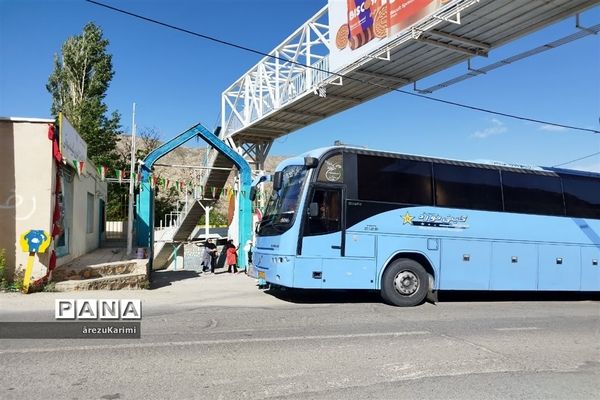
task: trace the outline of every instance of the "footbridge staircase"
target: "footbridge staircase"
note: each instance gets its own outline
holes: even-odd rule
[[[154,239],[154,258],[152,266],[154,270],[164,269],[171,265],[177,249],[179,245],[190,240],[190,236],[196,227],[201,218],[205,213],[198,199],[192,197],[184,206],[181,210],[175,213],[175,217],[169,220],[168,226],[155,228]]]

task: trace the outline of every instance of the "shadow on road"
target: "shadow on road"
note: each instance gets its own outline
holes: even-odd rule
[[[161,271],[152,273],[152,281],[150,285],[150,289],[156,289],[164,287],[169,286],[174,282],[198,277],[199,275],[197,271],[184,270],[180,271]]]
[[[496,291],[440,291],[438,295],[439,302],[506,302],[521,301],[525,302],[530,301],[575,301],[600,300],[600,292],[550,292]]]
[[[520,301],[524,302],[533,301],[577,301],[600,300],[600,292],[589,293],[571,292],[531,292],[483,291],[439,291],[438,296],[438,303],[465,302],[509,302]],[[303,304],[338,303],[384,303],[378,291],[358,290],[321,290],[299,289],[271,288],[264,292],[281,300],[293,303]]]
[[[303,304],[336,303],[381,303],[381,298],[379,292],[363,290],[322,290],[300,289],[278,288],[272,288],[265,291],[267,293],[281,300],[294,303]]]

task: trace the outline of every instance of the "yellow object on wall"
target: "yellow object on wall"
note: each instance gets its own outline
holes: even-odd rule
[[[32,272],[35,253],[44,253],[49,246],[51,241],[51,237],[49,233],[42,230],[30,230],[20,235],[20,244],[23,251],[29,253],[23,281],[23,292],[28,293]]]

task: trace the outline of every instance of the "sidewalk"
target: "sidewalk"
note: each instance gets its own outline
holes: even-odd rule
[[[163,306],[200,307],[205,306],[233,306],[256,307],[284,305],[288,304],[270,295],[257,288],[257,281],[243,273],[231,274],[224,272],[220,272],[213,274],[199,274],[194,271],[182,270],[180,271],[160,271],[153,274],[152,289],[147,290],[91,291],[65,292],[43,292],[26,295],[19,293],[0,293],[0,320],[17,320],[20,312],[43,312],[49,316],[49,320],[53,320],[55,299],[141,299],[143,310],[157,309]]]
[[[127,250],[124,248],[115,248],[107,247],[105,248],[99,248],[94,250],[71,261],[60,267],[75,267],[90,266],[114,262],[132,260],[136,259],[136,255],[134,251],[131,255],[127,255]]]

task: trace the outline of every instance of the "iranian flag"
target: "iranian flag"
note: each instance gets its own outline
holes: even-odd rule
[[[118,168],[115,172],[116,178],[117,178],[119,183],[122,183],[123,179],[123,171],[119,169]]]

